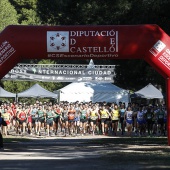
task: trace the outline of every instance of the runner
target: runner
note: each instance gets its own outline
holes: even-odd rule
[[[15,110],[16,114],[15,112],[16,117],[15,128],[16,134],[22,133],[20,132],[19,131],[19,122],[18,115],[22,108],[22,105],[20,104],[16,104],[15,106]]]
[[[105,109],[105,105],[102,105],[100,111],[99,109],[99,113],[101,121],[101,129],[102,127],[101,131],[102,129],[102,133],[104,136],[107,132],[107,126],[108,128],[107,123],[107,119],[109,118],[110,114],[106,108]]]
[[[155,104],[154,109],[152,122],[153,122],[153,135],[157,135],[157,132],[158,128],[157,130],[158,122],[158,115],[157,115],[159,111],[159,109]]]
[[[60,104],[57,104],[53,106],[54,111],[55,115],[54,119],[54,123],[55,135],[57,135],[58,130],[58,126],[60,123],[61,130],[62,132],[62,125],[60,115],[61,117],[62,108],[58,105]]]
[[[137,114],[137,132],[139,132],[139,136],[141,136],[145,134],[145,126],[146,122],[145,117],[145,112],[143,106],[140,106],[139,110]]]
[[[38,115],[38,129],[37,133],[40,137],[41,135],[41,129],[43,128],[44,130],[45,117],[45,113],[42,106],[39,106],[37,113]]]
[[[27,114],[25,109],[24,106],[18,114],[17,117],[19,121],[19,134],[20,132],[23,136],[25,133],[26,128],[25,130],[26,127],[26,124]]]
[[[32,118],[31,111],[31,107],[28,107],[27,110],[27,122],[28,134],[32,135]]]
[[[3,132],[5,136],[9,135],[9,131],[8,131],[10,128],[10,124],[11,116],[6,107],[4,110],[4,114],[3,112],[2,117],[6,124],[3,125]]]
[[[160,108],[158,112],[157,111],[158,121],[158,135],[160,136],[164,134],[164,128],[163,130],[164,126],[164,120],[165,114],[165,110],[163,110],[162,106],[158,107]]]
[[[45,112],[46,112],[45,116],[46,114],[46,124],[47,128],[46,126],[47,130],[47,135],[48,137],[52,135],[53,127],[53,119],[55,116],[55,114],[53,110],[52,111],[52,106],[48,106],[48,107]]]
[[[3,143],[3,136],[2,133],[3,135],[2,131],[2,127],[4,122],[4,118],[3,120],[2,115],[0,111],[0,150],[3,150],[3,146],[4,148]]]
[[[133,121],[133,112],[130,106],[129,106],[126,111],[124,115],[124,120],[126,120],[126,127],[128,132],[128,136],[132,136]]]
[[[16,102],[12,103],[11,102],[10,106],[12,114],[11,121],[11,125],[13,129],[14,130],[15,130],[16,122],[16,111],[17,113],[16,108]]]
[[[69,135],[73,135],[73,133],[75,122],[75,114],[76,112],[73,106],[73,104],[70,104],[68,111],[68,123],[69,131]]]
[[[32,123],[32,127],[33,125],[35,135],[38,135],[38,114],[37,113],[38,109],[36,104],[32,105],[34,106],[31,105],[31,111]]]
[[[87,109],[85,105],[84,103],[80,109],[80,132],[83,137],[86,133],[86,127],[88,119],[87,120],[88,114],[87,113]]]
[[[93,137],[95,134],[97,120],[99,116],[99,114],[97,110],[96,109],[95,104],[94,106],[93,104],[92,109],[90,112],[90,124],[91,130]]]
[[[131,109],[133,112],[133,118],[132,116],[133,120],[133,131],[135,131],[135,135],[137,135],[137,114],[139,110],[139,104],[137,103],[132,103],[132,105]]]
[[[167,132],[167,110],[165,105],[163,108],[164,112],[165,110],[164,119],[164,136],[166,136]]]
[[[115,137],[117,135],[117,131],[119,118],[120,116],[118,108],[118,106],[116,103],[114,106],[114,110],[113,108],[111,112],[112,126]]]
[[[8,129],[12,129],[13,125],[13,117],[14,115],[12,109],[8,104],[6,108],[7,108],[7,111],[10,115],[10,123]]]
[[[120,116],[120,120],[119,118],[121,126],[121,134],[123,135],[125,131],[125,130],[126,120],[125,122],[126,119],[124,117],[125,111],[126,113],[125,106],[124,104],[121,104],[119,112]]]
[[[76,110],[75,117],[75,133],[76,135],[80,133],[80,107],[78,103],[76,101],[75,108],[75,112]]]
[[[64,107],[61,114],[62,123],[62,127],[64,130],[64,137],[65,135],[65,138],[68,133],[68,109],[67,105],[64,105]]]
[[[152,105],[149,105],[149,106],[146,113],[146,119],[147,127],[148,135],[151,135],[153,128],[152,130],[153,125],[153,121],[152,120],[154,115]]]

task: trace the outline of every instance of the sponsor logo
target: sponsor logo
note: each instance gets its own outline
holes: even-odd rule
[[[112,81],[113,80],[112,77],[106,77],[103,79],[110,81],[108,80]]]
[[[64,80],[64,77],[58,77],[55,79],[60,80]]]
[[[103,79],[103,77],[95,77],[95,81],[96,80],[102,81]]]
[[[156,43],[149,51],[156,57],[166,46],[161,40],[158,40]]]
[[[69,32],[67,31],[47,31],[47,52],[69,52]]]

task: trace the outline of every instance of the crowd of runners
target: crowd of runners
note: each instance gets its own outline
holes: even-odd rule
[[[24,103],[2,103],[0,106],[0,115],[1,133],[6,136],[10,134],[9,132],[13,131],[16,135],[27,135],[48,136],[61,134],[64,136],[75,135],[79,135],[83,136],[88,134],[91,135],[107,135],[111,136],[122,135],[130,136],[134,135],[141,136],[149,136],[154,135],[158,136],[162,135],[166,135],[166,121],[167,113],[165,105],[140,105],[136,103],[128,103],[127,107],[124,103],[121,102],[117,103],[94,103],[90,102],[86,103],[77,102],[73,103],[66,102],[54,103],[55,104],[49,103],[36,101],[33,105],[29,105]]]

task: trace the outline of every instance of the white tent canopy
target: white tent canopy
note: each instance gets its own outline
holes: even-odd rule
[[[16,97],[16,94],[14,93],[9,92],[5,90],[1,87],[0,88],[0,97],[5,97],[6,99],[6,97],[10,98],[11,96],[11,98]]]
[[[57,98],[58,96],[58,95],[43,88],[38,84],[36,84],[34,85],[28,89],[20,93],[18,93],[18,97],[33,97],[37,98],[35,97],[46,98],[44,97],[51,98]]]
[[[73,102],[77,101],[82,102],[90,102],[88,101],[97,102],[104,102],[102,101],[109,102],[117,102],[121,101],[127,103],[129,98],[128,95],[127,91],[116,86],[110,83],[100,83],[82,82],[74,82],[61,89],[57,92],[59,92],[60,101],[64,101]]]
[[[153,99],[162,99],[163,97],[163,96],[160,90],[159,90],[151,84],[149,84],[140,90],[135,92],[136,95],[142,97],[142,98]]]

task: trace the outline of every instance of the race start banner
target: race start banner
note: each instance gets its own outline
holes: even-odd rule
[[[113,65],[83,65],[71,64],[67,65],[61,64],[19,64],[13,68],[8,74],[6,74],[2,80],[9,80],[28,81],[32,81],[53,82],[111,82],[115,81],[113,79],[115,75],[114,68],[116,67]]]

